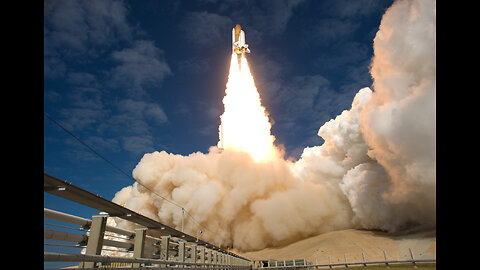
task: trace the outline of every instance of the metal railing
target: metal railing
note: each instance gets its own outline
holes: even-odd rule
[[[339,262],[331,263],[331,257],[328,257],[329,262],[319,264],[315,258],[315,263],[310,262],[304,259],[288,260],[266,260],[252,261],[253,269],[311,269],[328,268],[332,269],[333,267],[344,266],[346,269],[348,266],[363,265],[366,269],[368,265],[381,265],[383,264],[388,267],[392,264],[407,264],[411,263],[415,268],[417,265],[417,263],[436,263],[436,258],[415,258],[411,249],[409,248],[410,259],[401,259],[395,260],[387,258],[386,250],[383,250],[384,260],[378,260],[366,261],[364,253],[362,251],[362,261],[353,261],[351,262],[347,261],[347,257],[345,253],[344,256],[345,262]]]
[[[66,182],[44,173],[44,191],[97,209],[103,212],[88,219],[50,209],[44,208],[44,219],[68,224],[64,225],[55,224],[45,221],[45,225],[54,228],[44,228],[44,238],[48,241],[57,241],[61,243],[45,243],[46,246],[75,247],[83,249],[81,254],[44,252],[44,262],[79,262],[79,268],[87,269],[100,267],[105,268],[115,267],[119,268],[126,267],[136,269],[155,266],[164,269],[178,268],[229,269],[251,269],[250,260],[216,246],[197,238],[155,221]],[[135,231],[127,230],[107,225],[107,219],[113,217],[122,218],[138,225]],[[155,233],[160,237],[148,236],[147,232]],[[78,228],[72,227],[72,225],[81,226]]]
[[[108,266],[115,262],[127,264],[125,268],[132,269],[136,269],[127,265],[137,263],[142,265],[145,267],[157,265],[164,265],[162,269],[169,268],[183,268],[186,266],[190,269],[233,269],[231,270],[240,269],[245,269],[245,266],[230,264],[219,264],[194,262],[182,262],[176,261],[145,258],[133,258],[113,256],[99,255],[73,254],[54,253],[50,252],[44,252],[44,261],[69,261],[76,262],[80,261],[85,262],[96,262],[98,266]]]

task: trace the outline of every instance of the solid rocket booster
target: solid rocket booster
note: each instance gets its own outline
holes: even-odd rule
[[[250,53],[250,51],[248,47],[248,44],[245,44],[245,33],[242,29],[241,31],[241,27],[238,23],[232,30],[232,51],[239,55],[241,54]]]

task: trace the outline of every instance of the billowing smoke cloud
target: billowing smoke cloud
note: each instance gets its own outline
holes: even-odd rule
[[[348,227],[351,212],[344,196],[331,196],[331,188],[323,185],[301,180],[292,173],[289,163],[279,158],[268,162],[256,163],[249,154],[226,149],[220,153],[216,147],[211,147],[209,154],[195,153],[185,156],[169,154],[163,151],[145,154],[133,172],[133,177],[159,194],[183,206],[194,218],[185,217],[185,231],[193,235],[199,230],[203,231],[202,238],[223,246],[233,246],[245,250],[260,249],[270,245],[277,245],[322,232]],[[135,183],[133,186],[126,187],[116,194],[114,201],[147,216],[155,217],[165,223],[181,229],[182,213],[178,207],[161,199]]]
[[[353,224],[362,228],[398,231],[414,228],[435,226],[436,209],[435,204],[436,200],[435,121],[435,1],[396,1],[384,16],[374,41],[374,56],[371,67],[371,73],[374,80],[374,93],[368,88],[361,89],[355,97],[352,108],[326,123],[320,129],[318,135],[326,140],[322,146],[305,149],[301,158],[294,167],[310,181],[322,183],[327,180],[334,185],[338,184],[348,199],[354,215],[352,220]]]
[[[189,214],[185,218],[185,232],[194,235],[202,229],[202,238],[215,244],[234,247],[245,251],[286,244],[318,233],[347,228],[361,228],[394,231],[436,227],[435,122],[435,2],[422,0],[399,0],[386,11],[374,41],[374,56],[371,67],[374,91],[367,87],[359,90],[352,103],[352,107],[323,125],[317,134],[326,141],[320,146],[305,148],[299,161],[291,162],[278,158],[256,163],[249,154],[227,149],[219,151],[217,147],[211,147],[208,153],[193,153],[187,156],[170,154],[163,151],[145,154],[134,170],[133,177],[160,195],[185,207]],[[113,201],[180,230],[182,221],[182,210],[135,183],[118,192]],[[129,228],[130,224],[117,220],[118,226]]]
[[[356,211],[358,221],[363,227],[390,230],[398,230],[413,225],[434,226],[436,215],[436,156],[435,152],[436,142],[436,128],[435,107],[436,101],[435,24],[436,6],[434,1],[396,1],[384,16],[380,28],[374,40],[374,57],[372,63],[371,73],[374,79],[374,92],[370,101],[361,112],[359,120],[360,129],[369,148],[368,155],[377,163],[350,171],[344,178],[344,190],[350,190],[349,200]],[[374,200],[365,201],[362,197],[376,198],[383,208],[374,207]],[[369,211],[378,212],[380,218],[369,220]],[[359,192],[358,184],[364,185],[364,192]],[[352,202],[356,200],[361,200],[356,204]],[[351,179],[357,174],[356,180]],[[374,189],[380,191],[375,194]]]

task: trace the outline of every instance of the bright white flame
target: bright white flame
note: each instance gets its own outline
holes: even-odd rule
[[[233,53],[231,59],[228,81],[226,87],[226,95],[223,100],[225,110],[221,117],[221,124],[219,128],[219,141],[218,146],[227,149],[231,149],[243,151],[249,153],[255,161],[264,161],[279,156],[273,143],[276,138],[270,132],[271,127],[264,107],[262,107],[259,94],[255,86],[253,77],[248,66],[247,60],[243,54],[241,57],[241,65],[239,66],[237,59],[237,55]]]

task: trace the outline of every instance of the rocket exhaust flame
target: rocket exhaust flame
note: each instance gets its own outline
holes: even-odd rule
[[[225,149],[231,149],[243,151],[249,153],[255,161],[267,160],[279,155],[273,143],[275,139],[270,133],[271,126],[265,109],[261,104],[260,96],[255,86],[253,77],[244,54],[238,54],[232,53],[228,81],[226,87],[226,95],[223,100],[225,110],[221,117],[221,124],[219,128],[219,138],[218,147]],[[237,64],[237,57],[240,57],[240,64]]]

